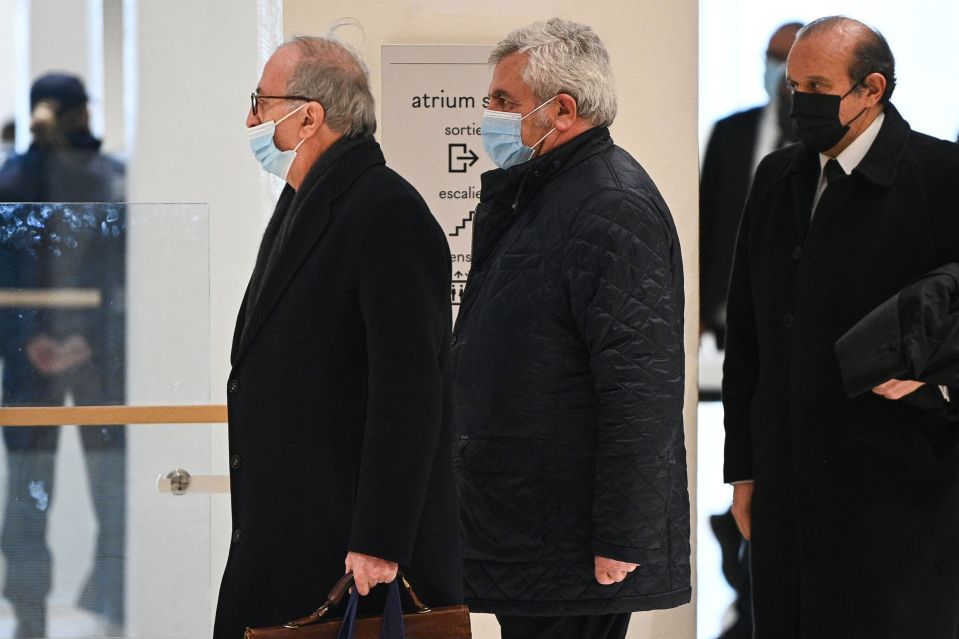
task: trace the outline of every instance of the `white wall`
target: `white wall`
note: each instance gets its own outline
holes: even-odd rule
[[[0,90],[0,124],[16,116],[19,130],[18,147],[23,151],[29,142],[29,88],[35,78],[50,71],[63,71],[75,74],[83,79],[90,97],[91,128],[95,136],[104,138],[104,152],[121,153],[124,141],[122,103],[122,0],[94,0],[63,2],[59,0],[0,0]]]
[[[249,105],[249,94],[259,78],[259,46],[272,40],[261,23],[280,17],[279,3],[268,0],[163,0],[125,0],[123,5],[127,99],[126,118],[129,164],[128,199],[138,202],[205,202],[209,217],[209,316],[195,318],[201,324],[209,319],[209,327],[197,326],[197,330],[209,332],[209,350],[201,364],[209,373],[210,387],[206,396],[214,403],[225,403],[225,386],[229,368],[229,351],[236,313],[255,259],[257,245],[272,207],[271,196],[247,145],[244,122]],[[229,544],[230,516],[228,495],[218,495],[208,500],[189,530],[171,530],[160,522],[146,523],[133,533],[153,538],[164,535],[179,535],[188,552],[199,552],[183,586],[187,597],[206,592],[205,616],[210,620]],[[195,473],[228,474],[225,424],[211,427],[207,440],[192,427],[178,428],[166,427],[142,436],[155,444],[160,466],[181,458],[194,466],[183,466]],[[130,596],[145,598],[153,585],[146,579]],[[175,249],[164,255],[154,255],[153,266],[162,266],[162,260],[177,260]],[[173,454],[178,445],[196,441],[200,449]],[[175,307],[183,301],[173,296],[167,303]],[[151,346],[161,350],[165,344],[160,340]],[[185,509],[191,502],[173,502]],[[169,576],[158,563],[159,575]]]
[[[124,74],[123,48],[124,44],[123,23],[123,0],[100,0],[102,4],[101,16],[102,20],[102,72],[103,82],[100,95],[102,108],[98,110],[100,120],[97,124],[103,140],[102,150],[106,153],[119,156],[125,155],[125,145]]]
[[[16,30],[17,0],[0,0],[0,52],[0,60],[6,61],[0,67],[0,125],[14,117],[16,85]]]
[[[466,2],[459,0],[426,0],[386,3],[369,0],[284,0],[284,28],[288,35],[323,34],[340,18],[352,16],[362,24],[363,34],[352,29],[339,34],[357,48],[370,68],[378,104],[380,81],[380,44],[489,44],[497,42],[511,29],[536,20],[559,16],[590,24],[605,41],[612,57],[620,102],[619,116],[611,130],[615,141],[636,156],[660,187],[675,217],[684,252],[686,274],[687,318],[698,317],[697,232],[698,211],[697,104],[697,76],[696,72],[698,7],[696,0],[618,0],[592,4],[565,0],[545,0]],[[634,615],[629,637],[690,638],[695,635],[694,607],[690,605],[671,611]],[[687,441],[691,493],[695,484],[695,420],[696,340],[697,322],[687,321]],[[498,636],[495,622],[483,615],[473,635],[480,639]]]

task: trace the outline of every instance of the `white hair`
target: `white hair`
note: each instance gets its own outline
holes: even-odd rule
[[[287,83],[287,90],[290,94],[307,96],[321,103],[324,107],[326,120],[330,128],[348,138],[371,135],[376,131],[375,106],[369,83],[369,74],[361,58],[347,45],[332,38],[299,36],[283,44],[280,48],[292,46],[301,54]]]
[[[527,62],[522,75],[523,81],[541,103],[562,92],[576,99],[578,115],[595,126],[609,126],[613,121],[618,110],[609,55],[601,40],[589,26],[557,18],[539,22],[511,31],[494,49],[488,62],[495,65],[508,56],[518,53],[527,55]]]

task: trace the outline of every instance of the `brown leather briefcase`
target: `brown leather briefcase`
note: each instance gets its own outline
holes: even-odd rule
[[[472,639],[468,607],[464,605],[448,606],[432,609],[419,600],[405,576],[400,574],[397,578],[415,606],[416,612],[402,614],[402,625],[405,629],[405,639]],[[345,619],[321,620],[330,608],[339,604],[344,595],[353,583],[352,573],[348,573],[336,583],[322,606],[310,615],[279,626],[246,629],[243,639],[337,639],[345,620],[349,618],[349,610]],[[346,639],[385,639],[386,635],[381,635],[382,616],[356,617],[348,633],[342,636]]]

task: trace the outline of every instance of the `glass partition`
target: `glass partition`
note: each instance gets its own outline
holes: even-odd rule
[[[158,491],[158,479],[179,468],[201,478],[210,472],[210,424],[151,424],[143,422],[192,421],[189,408],[210,404],[208,223],[206,204],[57,203],[0,203],[0,329],[2,446],[0,452],[0,552],[3,556],[0,637],[192,637],[210,634],[210,494],[187,489],[184,495]]]

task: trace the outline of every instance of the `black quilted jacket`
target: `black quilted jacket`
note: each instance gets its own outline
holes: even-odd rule
[[[597,128],[529,163],[483,174],[481,203],[476,213],[472,268],[453,336],[454,407],[467,600],[473,611],[525,615],[601,614],[673,607],[690,601],[689,514],[682,415],[684,386],[683,289],[680,248],[669,210],[647,173],[625,152],[614,145],[606,128]],[[621,585],[601,586],[594,579],[594,554],[642,564]]]

